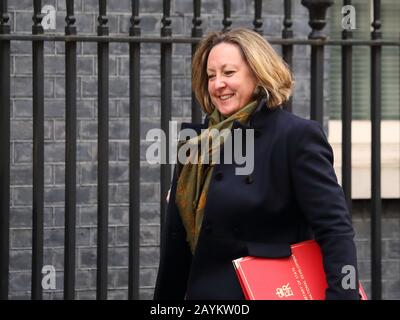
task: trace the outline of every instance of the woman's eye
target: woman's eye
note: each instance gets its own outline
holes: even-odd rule
[[[209,76],[208,74],[208,79],[211,79],[216,76],[212,74],[210,74]]]
[[[229,76],[234,74],[234,71],[230,70],[229,71],[225,71],[225,74]]]

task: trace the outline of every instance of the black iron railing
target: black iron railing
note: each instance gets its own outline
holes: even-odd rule
[[[108,36],[106,0],[99,0],[99,10],[97,36],[77,35],[74,13],[74,0],[66,0],[66,19],[65,35],[53,35],[43,34],[40,0],[33,0],[33,19],[32,34],[10,34],[7,0],[0,0],[0,149],[2,153],[0,160],[0,299],[8,299],[9,294],[10,160],[10,41],[32,41],[33,71],[33,189],[32,299],[42,299],[41,270],[43,264],[44,156],[44,44],[47,40],[65,42],[66,115],[65,226],[64,292],[64,299],[74,299],[75,283],[76,165],[76,134],[77,42],[96,42],[98,57],[98,184],[97,299],[107,299],[108,198],[108,154],[109,42],[129,42],[129,98],[130,121],[129,228],[129,264],[128,299],[139,299],[139,268],[140,140],[140,43],[159,43],[161,47],[161,129],[167,134],[164,146],[168,149],[168,124],[171,119],[172,95],[172,46],[177,43],[191,44],[193,54],[196,44],[202,36],[201,0],[193,1],[192,37],[173,36],[171,27],[170,1],[164,0],[162,23],[159,37],[141,36],[139,1],[133,0],[129,36]],[[371,40],[352,40],[351,31],[343,31],[342,40],[327,40],[324,32],[326,12],[333,0],[302,0],[302,4],[309,10],[311,32],[308,39],[293,39],[291,15],[291,0],[285,0],[282,38],[268,39],[273,44],[282,45],[283,55],[288,65],[292,65],[294,45],[311,45],[311,118],[323,124],[323,106],[324,50],[327,45],[342,46],[342,103],[343,125],[342,164],[343,186],[349,208],[351,204],[351,140],[352,46],[371,46],[372,168],[371,248],[372,260],[372,299],[381,299],[381,222],[380,165],[381,54],[382,46],[400,46],[400,41],[383,41],[380,29],[380,0],[374,0],[374,14],[372,26]],[[170,165],[163,164],[160,171],[161,199],[165,199],[169,186],[171,175]],[[255,0],[253,28],[262,35],[262,0]],[[231,5],[229,0],[223,0],[222,30],[231,28]],[[201,119],[201,112],[192,94],[192,120],[198,123]],[[284,107],[291,111],[292,105],[290,100]],[[165,211],[165,201],[161,201],[161,212]],[[343,5],[351,4],[351,0],[344,0]]]
[[[65,190],[65,237],[64,266],[65,270],[64,283],[64,298],[70,300],[75,298],[75,245],[76,241],[75,237],[76,223],[76,134],[76,121],[77,117],[76,102],[77,72],[76,68],[77,58],[77,45],[76,41],[70,41],[65,43],[65,70],[66,86],[65,90],[66,112],[66,133],[65,137],[66,149]],[[76,35],[76,31],[73,1],[67,1],[67,11],[65,33],[67,35]]]

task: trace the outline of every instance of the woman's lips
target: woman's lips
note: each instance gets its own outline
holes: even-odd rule
[[[225,101],[229,99],[235,95],[233,94],[224,94],[226,95],[221,95],[218,97],[221,101]]]

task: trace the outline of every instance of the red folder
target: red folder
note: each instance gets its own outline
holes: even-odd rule
[[[327,286],[326,277],[323,267],[321,250],[318,244],[313,240],[308,240],[291,246],[292,256],[285,258],[271,258],[245,257],[233,260],[234,266],[243,291],[247,300],[324,300]],[[359,291],[361,300],[367,300],[367,296],[359,282]]]

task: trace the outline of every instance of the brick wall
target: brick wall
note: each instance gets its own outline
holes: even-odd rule
[[[387,199],[382,201],[382,223],[381,227],[382,237],[381,247],[382,261],[382,299],[400,299],[400,203],[399,199]],[[371,255],[370,257],[371,235],[370,220],[371,214],[371,202],[368,200],[353,200],[353,224],[356,231],[356,241],[360,279],[368,296],[371,297],[371,284],[370,280],[371,274]]]
[[[29,299],[31,282],[32,208],[32,51],[30,42],[12,41],[11,86],[11,170],[10,299]],[[78,48],[78,65],[77,102],[78,116],[77,181],[78,185],[77,200],[76,299],[95,299],[96,280],[97,168],[97,61],[96,43],[79,43]],[[109,126],[110,147],[109,170],[109,260],[108,299],[127,299],[128,259],[128,159],[129,112],[128,43],[111,43],[109,66],[110,73]],[[57,272],[56,290],[44,290],[44,299],[62,299],[63,293],[64,197],[65,115],[64,42],[45,42],[45,200],[44,263],[53,265]],[[159,167],[145,162],[146,143],[144,137],[149,128],[159,127],[160,115],[160,44],[141,44],[141,174],[140,295],[141,299],[151,299],[157,272],[159,253],[159,204],[160,200]],[[398,203],[394,203],[385,214],[383,223],[384,245],[384,297],[389,298],[400,298],[399,281],[399,238]],[[189,120],[191,104],[190,71],[190,44],[176,44],[173,48],[172,116],[175,121]],[[296,86],[293,107],[296,114],[307,118],[309,113],[309,71],[310,47],[295,45],[293,70],[296,76]],[[369,256],[368,212],[365,205],[355,205],[354,221],[357,232],[357,243],[359,250],[361,279],[366,281],[366,288],[368,293],[369,270],[368,266]],[[108,13],[110,34],[128,34],[130,22],[130,0],[108,0]],[[79,34],[96,34],[98,0],[75,0],[76,23]],[[11,32],[30,33],[32,22],[32,0],[10,0],[9,5]],[[161,25],[162,1],[141,1],[140,15],[142,35],[159,35]],[[191,35],[192,1],[171,0],[172,33],[176,35]],[[264,34],[273,37],[281,37],[283,1],[270,1],[263,6]],[[222,1],[202,1],[203,32],[222,28]],[[232,16],[234,26],[244,25],[251,27],[254,13],[253,1],[232,0]],[[293,1],[293,27],[295,37],[306,37],[309,32],[307,11],[297,1]],[[65,0],[44,0],[41,5],[51,4],[57,9],[57,33],[63,33],[65,25]]]

